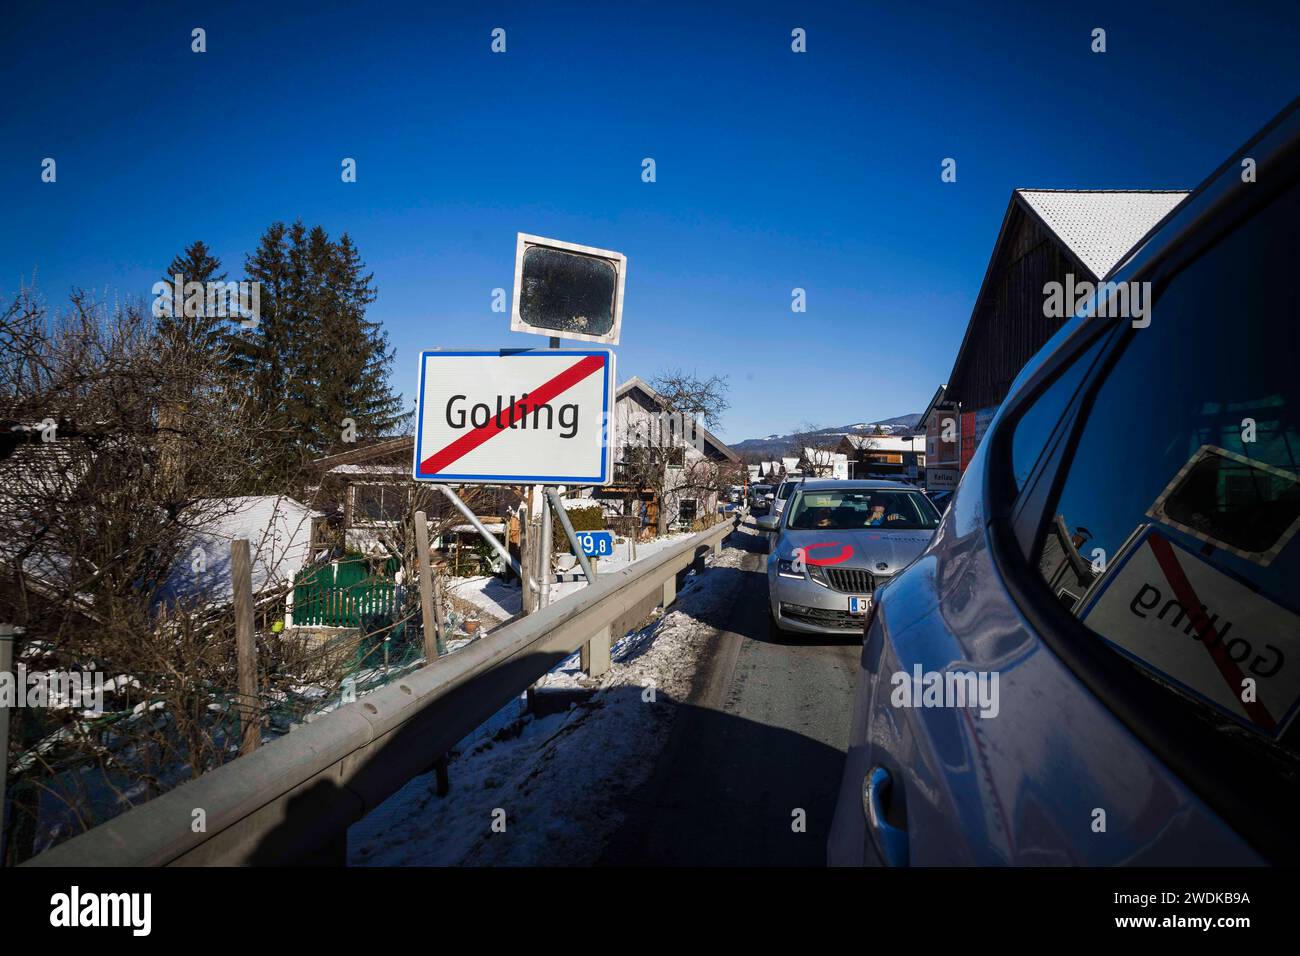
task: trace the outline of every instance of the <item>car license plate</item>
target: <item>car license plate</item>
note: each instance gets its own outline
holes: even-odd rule
[[[850,597],[848,600],[848,610],[851,615],[866,615],[869,611],[871,604],[871,597],[867,596],[865,597]]]

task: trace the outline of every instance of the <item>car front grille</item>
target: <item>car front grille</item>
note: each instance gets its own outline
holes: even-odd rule
[[[824,567],[822,569],[831,588],[841,592],[855,594],[869,594],[873,592],[875,584],[873,574],[867,570]]]
[[[865,622],[864,617],[851,615],[845,610],[839,610],[809,607],[781,602],[780,611],[782,617],[817,626],[825,627],[862,630]]]

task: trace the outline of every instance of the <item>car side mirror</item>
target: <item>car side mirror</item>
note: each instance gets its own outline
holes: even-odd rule
[[[764,515],[756,518],[756,524],[761,530],[768,531],[777,531],[777,518],[773,515]]]

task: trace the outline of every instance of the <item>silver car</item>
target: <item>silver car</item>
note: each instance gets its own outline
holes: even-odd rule
[[[757,519],[758,528],[774,533],[767,566],[772,630],[836,636],[861,631],[876,590],[927,548],[941,515],[920,490],[894,481],[868,480],[808,480],[799,484],[783,513]]]

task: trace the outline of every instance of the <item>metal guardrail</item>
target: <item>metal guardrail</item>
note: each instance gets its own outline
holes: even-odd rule
[[[676,596],[677,576],[711,550],[717,552],[735,524],[724,520],[682,542],[606,577],[572,596],[503,627],[454,654],[440,658],[407,677],[298,728],[286,736],[32,858],[24,866],[276,865],[345,861],[347,828],[413,778],[432,769],[437,759],[562,660],[589,643],[609,642],[611,625],[656,594],[666,607]]]

